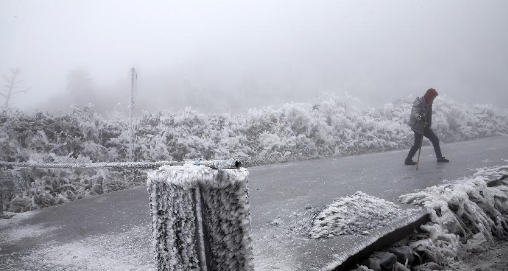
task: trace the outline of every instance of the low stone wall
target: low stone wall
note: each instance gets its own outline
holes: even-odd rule
[[[214,169],[204,166],[187,164],[182,166],[164,166],[148,174],[147,186],[150,197],[150,211],[152,218],[153,242],[157,270],[253,270],[252,242],[250,235],[250,217],[248,191],[248,172],[245,168],[233,169]]]

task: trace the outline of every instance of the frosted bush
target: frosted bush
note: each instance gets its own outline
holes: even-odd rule
[[[17,169],[9,172],[14,175],[15,185],[21,191],[11,199],[6,206],[7,210],[15,212],[22,212],[46,207],[91,196],[110,192],[127,188],[144,183],[145,178],[142,176],[142,172],[133,172],[117,171],[105,169],[53,169],[32,167]],[[91,163],[90,159],[81,156],[77,158],[65,157],[44,154],[32,153],[30,157],[30,162],[79,163]]]
[[[413,133],[407,125],[412,100],[398,100],[379,109],[371,108],[350,96],[341,97],[329,95],[318,105],[289,103],[279,108],[268,107],[249,110],[247,114],[240,116],[217,114],[205,114],[189,108],[176,112],[144,113],[135,124],[135,132],[133,146],[135,161],[236,159],[248,166],[336,156],[379,152],[410,147],[413,141]],[[2,161],[26,162],[35,153],[45,155],[47,162],[54,162],[57,157],[77,159],[81,157],[93,162],[130,162],[129,150],[131,142],[128,119],[116,116],[106,119],[97,114],[91,106],[75,108],[71,113],[55,116],[42,112],[29,113],[13,110],[0,112],[0,157]],[[489,105],[465,105],[439,97],[435,101],[433,127],[443,143],[489,136],[508,134],[508,112],[499,110]],[[111,189],[99,189],[97,184],[88,192],[78,193],[77,197],[98,191],[110,191],[131,186],[120,184],[130,179],[120,174],[119,179],[102,181],[112,183]]]
[[[473,178],[460,180],[447,184],[427,188],[421,191],[401,196],[401,202],[415,204],[425,207],[428,211],[432,222],[420,228],[429,236],[411,244],[414,250],[424,253],[433,261],[443,265],[448,265],[457,259],[459,250],[463,247],[467,249],[473,249],[474,244],[482,240],[492,243],[494,238],[508,238],[508,181],[491,181],[501,176],[508,176],[508,167],[503,166],[479,170]]]
[[[379,109],[371,108],[349,96],[341,97],[328,95],[322,103],[314,106],[307,104],[287,104],[278,109],[269,107],[250,110],[245,116],[233,116],[218,114],[205,114],[189,108],[176,112],[145,113],[136,124],[134,148],[136,161],[153,161],[171,159],[180,161],[184,159],[219,159],[237,157],[246,159],[247,164],[260,164],[376,152],[405,148],[412,144],[413,137],[407,123],[412,101],[398,100]],[[15,111],[5,112],[0,115],[1,134],[0,142],[5,160],[26,161],[26,154],[32,151],[52,153],[62,156],[86,155],[94,162],[105,161],[128,161],[128,151],[130,142],[128,119],[103,119],[93,111],[93,107],[84,107],[66,115],[57,117],[40,113],[31,115]],[[486,105],[464,105],[439,97],[435,100],[433,128],[443,142],[471,139],[508,133],[508,113]],[[12,141],[20,137],[20,147]]]

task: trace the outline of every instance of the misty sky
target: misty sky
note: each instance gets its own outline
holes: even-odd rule
[[[447,98],[466,103],[491,103],[505,109],[508,95],[508,0],[480,0],[372,1],[295,1],[259,0],[251,1],[156,1],[0,0],[0,74],[9,74],[9,67],[19,67],[22,71],[22,87],[31,87],[30,93],[18,95],[13,104],[21,109],[34,109],[64,94],[69,88],[69,72],[75,70],[87,71],[98,97],[111,93],[109,108],[119,106],[126,109],[129,89],[129,69],[134,66],[138,71],[138,94],[143,96],[140,106],[145,109],[178,109],[198,96],[204,100],[203,104],[188,104],[195,107],[206,104],[208,97],[219,104],[209,110],[229,111],[239,106],[256,106],[286,102],[317,102],[319,93],[328,92],[342,95],[345,91],[373,106],[380,106],[396,99],[422,95],[427,88],[434,87]]]

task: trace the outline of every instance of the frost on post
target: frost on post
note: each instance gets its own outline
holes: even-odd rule
[[[150,206],[152,219],[153,245],[157,270],[253,270],[250,231],[250,217],[247,181],[248,172],[245,168],[235,169],[213,169],[209,167],[188,164],[181,166],[164,166],[155,171],[149,173],[147,185],[150,196]]]

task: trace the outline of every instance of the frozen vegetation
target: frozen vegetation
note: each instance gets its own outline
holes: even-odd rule
[[[399,248],[407,248],[409,256],[414,256],[410,262],[402,262],[403,266],[398,266],[399,270],[409,270],[407,267],[413,264],[412,270],[479,270],[506,270],[508,266],[508,261],[498,259],[499,252],[506,253],[505,249],[508,236],[508,177],[508,165],[490,168],[480,168],[472,178],[466,178],[427,188],[421,191],[400,196],[400,202],[418,205],[426,209],[430,215],[431,222],[421,226],[422,233],[413,235],[408,239],[398,244]],[[374,261],[366,261],[364,266],[356,270],[376,270]],[[382,252],[372,255],[375,258],[381,259]],[[496,253],[486,253],[492,250]]]
[[[407,148],[412,144],[413,136],[406,123],[413,100],[399,100],[380,108],[371,108],[352,98],[330,96],[317,105],[307,104],[287,104],[279,108],[252,109],[242,116],[232,116],[225,114],[204,114],[189,108],[178,112],[145,113],[136,121],[134,152],[134,160],[139,161],[236,159],[248,166],[318,158],[378,152]],[[105,118],[96,113],[92,107],[83,107],[62,115],[53,115],[46,113],[27,113],[19,111],[5,111],[0,114],[0,161],[19,162],[78,163],[103,162],[129,162],[129,120],[113,114]],[[4,203],[6,210],[17,212],[36,209],[81,198],[126,188],[144,183],[146,178],[144,172],[136,170],[86,169],[51,169],[30,168],[12,171],[16,180],[16,186],[21,190]],[[489,105],[465,105],[440,97],[435,101],[433,127],[443,142],[449,142],[508,134],[508,112],[497,109]]]
[[[474,178],[460,180],[443,185],[430,187],[422,191],[401,196],[401,202],[422,205],[429,211],[432,222],[421,227],[427,233],[423,239],[414,241],[411,245],[417,252],[421,252],[428,257],[431,261],[443,266],[457,267],[460,271],[460,252],[479,252],[494,244],[495,239],[506,239],[508,235],[508,182],[505,178],[508,174],[508,166],[493,168],[481,169],[476,173]]]

